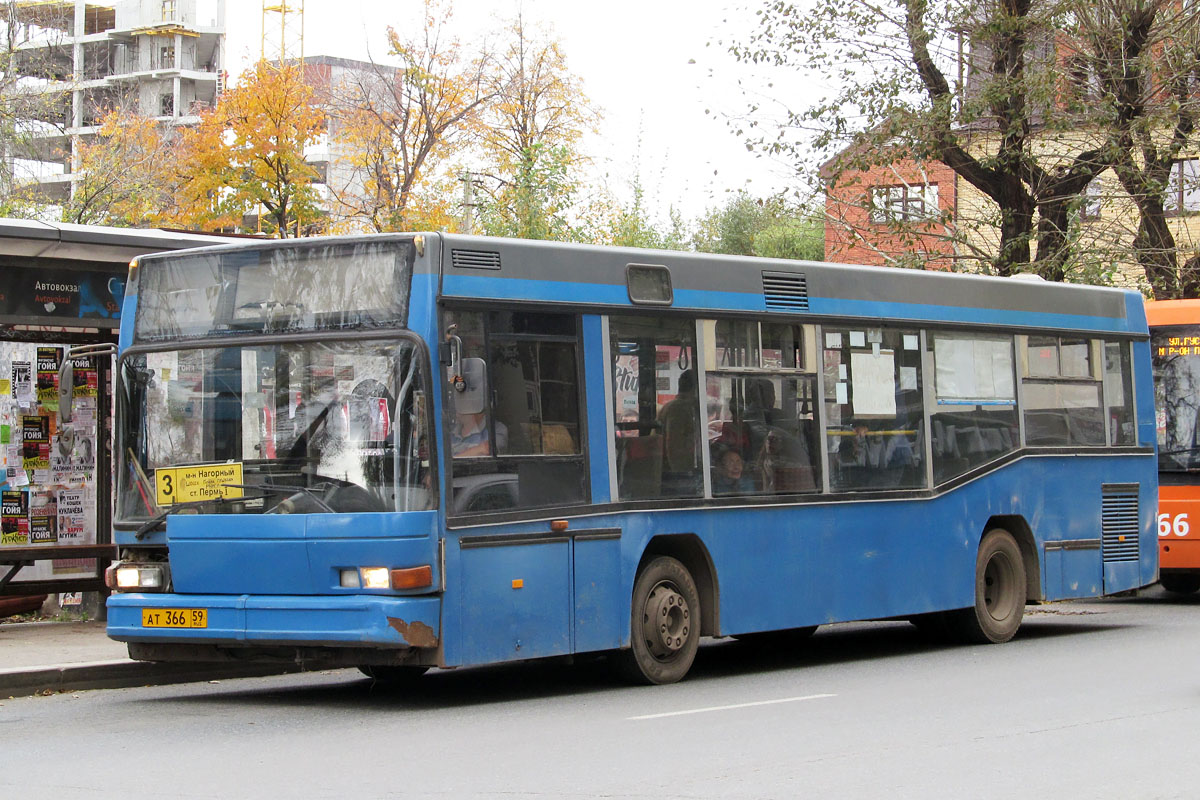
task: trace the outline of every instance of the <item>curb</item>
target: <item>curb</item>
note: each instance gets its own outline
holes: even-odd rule
[[[168,663],[138,662],[122,659],[60,666],[35,667],[22,669],[0,670],[0,697],[18,697],[84,690],[124,688],[299,673],[301,669],[295,665],[250,664],[246,665],[216,665],[209,663]]]

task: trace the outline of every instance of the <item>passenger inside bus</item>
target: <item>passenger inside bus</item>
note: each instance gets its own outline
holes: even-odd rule
[[[745,473],[743,460],[738,450],[722,445],[718,445],[714,448],[713,459],[712,492],[714,496],[749,494],[754,493],[756,489],[753,479]]]
[[[484,412],[470,414],[457,414],[451,432],[451,440],[452,454],[457,457],[493,456],[491,437]],[[496,447],[502,452],[507,446],[507,428],[502,422],[496,421]]]
[[[686,369],[680,375],[678,381],[678,395],[662,407],[658,415],[658,420],[661,425],[664,449],[663,479],[662,486],[664,493],[691,496],[697,494],[701,481],[700,462],[698,448],[698,407],[696,375],[692,369]]]

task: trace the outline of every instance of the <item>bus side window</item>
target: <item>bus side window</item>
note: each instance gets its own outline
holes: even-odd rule
[[[573,504],[587,501],[587,473],[580,432],[581,409],[578,350],[578,319],[575,315],[506,311],[482,312],[452,310],[446,315],[462,342],[462,359],[479,358],[486,362],[486,407],[479,414],[454,414],[455,388],[447,388],[453,475],[450,506],[453,513],[472,513]]]
[[[1136,432],[1135,415],[1133,407],[1132,372],[1128,342],[1107,341],[1104,345],[1105,349],[1105,405],[1107,410],[1108,442],[1112,446],[1132,445],[1136,444]]]
[[[931,414],[932,451],[935,483],[940,483],[1015,450],[1019,445],[1019,431],[1016,410],[1015,374],[1012,336],[950,332],[930,332],[929,339],[934,358],[936,405]]]
[[[916,330],[865,328],[824,328],[824,381],[827,428],[826,439],[831,467],[831,489],[849,491],[919,488],[925,486],[923,406],[920,337]]]
[[[1100,341],[1094,340],[1047,336],[1020,337],[1023,364],[1022,397],[1026,444],[1032,446],[1102,446],[1107,442],[1102,411],[1102,382],[1097,357]]]
[[[682,320],[635,317],[614,317],[609,321],[614,393],[614,422],[619,498],[700,497],[703,487],[699,396],[695,368],[694,323]]]
[[[706,362],[707,439],[712,453],[713,494],[786,494],[817,491],[820,485],[818,448],[815,439],[815,330],[814,326],[734,320],[703,320],[700,324]],[[726,453],[737,452],[743,472],[734,479],[723,463],[736,464]]]

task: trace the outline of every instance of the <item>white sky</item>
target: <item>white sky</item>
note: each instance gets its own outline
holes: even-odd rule
[[[730,32],[724,23],[726,0],[455,0],[453,27],[467,39],[500,28],[497,16],[512,17],[520,4],[528,23],[541,24],[561,41],[569,69],[583,80],[589,99],[604,112],[599,136],[584,147],[598,161],[597,179],[622,201],[629,201],[641,130],[640,173],[648,205],[661,221],[672,204],[689,220],[726,199],[728,192],[744,188],[758,197],[792,187],[784,168],[747,152],[744,142],[723,120],[721,113],[739,114],[748,106],[735,82],[748,74],[713,40]],[[305,0],[305,49],[306,56],[327,55],[386,62],[385,28],[419,23],[420,0]],[[227,67],[233,75],[260,56],[262,15],[260,0],[229,0],[227,7]]]

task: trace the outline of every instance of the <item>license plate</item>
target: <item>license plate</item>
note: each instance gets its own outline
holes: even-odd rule
[[[207,609],[142,609],[142,628],[207,628]]]

